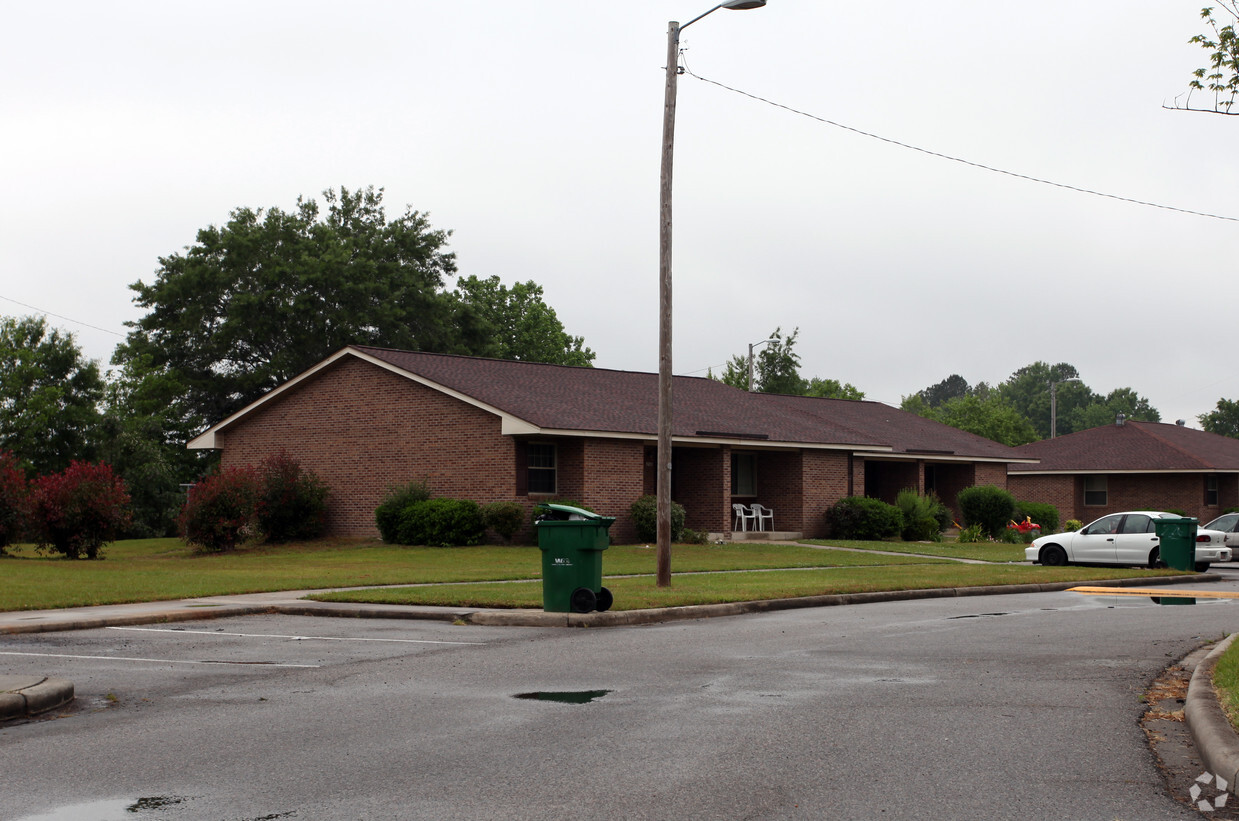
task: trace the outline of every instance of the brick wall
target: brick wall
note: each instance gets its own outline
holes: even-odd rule
[[[1077,509],[1075,490],[1076,481],[1074,476],[1048,475],[1023,475],[1011,472],[1008,476],[1007,489],[1020,501],[1027,501],[1053,505],[1058,510],[1060,527],[1071,518],[1085,519]]]
[[[756,498],[747,501],[759,503],[774,511],[774,531],[802,531],[804,527],[804,511],[803,500],[805,488],[802,464],[803,456],[801,452],[765,451],[756,454]]]
[[[673,499],[685,507],[687,528],[707,533],[726,533],[730,527],[730,447],[694,448],[678,447],[674,449],[673,470]]]
[[[500,435],[500,418],[382,369],[352,358],[344,358],[330,369],[272,400],[217,436],[224,466],[255,464],[267,455],[284,451],[321,477],[332,489],[328,502],[328,530],[332,535],[377,535],[373,513],[389,487],[424,480],[436,495],[475,499],[481,503],[515,500],[515,459],[513,439]]]
[[[853,461],[846,452],[812,450],[803,452],[801,465],[804,491],[801,507],[801,526],[795,529],[803,531],[806,538],[825,538],[825,512],[840,499],[848,495],[849,487],[849,461],[863,468],[864,462],[858,458]]]
[[[581,441],[583,486],[582,496],[587,504],[599,514],[617,517],[609,532],[613,544],[629,544],[636,541],[636,531],[629,512],[631,505],[644,493],[644,464],[645,446],[641,442],[595,438]]]
[[[1234,476],[1223,475],[1218,477],[1219,505],[1205,505],[1205,474],[1107,474],[1107,503],[1103,506],[1084,506],[1083,475],[1027,476],[1014,473],[1008,477],[1009,489],[1018,499],[1053,504],[1058,508],[1063,522],[1074,517],[1086,524],[1104,515],[1131,510],[1178,510],[1205,523],[1219,515],[1222,511],[1239,503],[1239,487]]]

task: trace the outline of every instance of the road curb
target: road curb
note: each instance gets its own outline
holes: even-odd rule
[[[1239,776],[1239,737],[1220,706],[1213,682],[1213,674],[1217,661],[1239,634],[1232,634],[1214,648],[1197,666],[1190,680],[1184,707],[1185,719],[1193,742],[1207,771],[1226,780],[1230,792],[1236,793],[1236,780]]]
[[[54,678],[27,676],[0,676],[0,721],[5,721],[29,717],[61,707],[74,699],[74,685],[66,680]]]

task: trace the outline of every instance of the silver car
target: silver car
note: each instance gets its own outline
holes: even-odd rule
[[[1156,511],[1134,511],[1106,515],[1076,531],[1043,536],[1034,540],[1025,552],[1026,560],[1048,566],[1061,566],[1069,563],[1110,564],[1155,567],[1164,566],[1160,559],[1159,539],[1155,531],[1154,520],[1160,518],[1179,518],[1178,514]],[[1195,548],[1195,570],[1203,572],[1214,562],[1231,561],[1231,549],[1225,545],[1223,532],[1198,527]]]

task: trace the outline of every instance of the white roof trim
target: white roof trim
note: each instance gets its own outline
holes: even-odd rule
[[[448,388],[438,383],[377,358],[351,347],[346,347],[301,374],[286,382],[189,441],[185,447],[192,449],[213,449],[217,447],[215,439],[217,433],[280,395],[312,377],[346,356],[352,356],[493,414],[501,419],[502,434],[535,433],[541,432],[539,428],[526,421],[480,401],[473,397]]]
[[[1029,458],[1016,458],[986,457],[950,454],[910,452],[872,453],[858,451],[856,455],[868,458],[905,461],[991,463],[1002,464],[1037,464],[1040,460]]]

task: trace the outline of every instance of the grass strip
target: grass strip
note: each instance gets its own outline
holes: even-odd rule
[[[102,561],[73,560],[36,554],[30,546],[9,549],[13,556],[0,558],[0,611],[60,608],[260,592],[399,584],[541,579],[541,550],[531,546],[491,546],[440,548],[387,545],[375,540],[339,539],[300,544],[246,546],[226,554],[205,555],[194,552],[177,538],[121,541],[106,546]],[[676,545],[673,550],[673,567],[677,572],[833,566],[924,564],[942,560],[826,550],[800,545]],[[654,573],[657,551],[640,545],[610,547],[603,558],[606,573],[619,575]]]
[[[1219,703],[1233,727],[1239,732],[1239,640],[1235,640],[1217,660],[1213,676],[1213,684],[1218,696]]]
[[[863,550],[882,551],[967,559],[995,562],[1020,562],[1025,560],[1024,552],[1026,545],[1019,545],[999,543],[917,542],[891,541],[811,540],[802,540],[802,544],[833,546]]]
[[[674,575],[671,587],[658,589],[654,577],[604,578],[604,584],[615,596],[614,611],[862,592],[1099,580],[1163,575],[1167,572],[1141,569],[1068,567],[1056,568],[1010,565],[963,565],[956,563],[825,569]],[[494,608],[542,608],[542,590],[540,582],[519,582],[502,584],[468,584],[345,591],[311,595],[314,600],[331,601]]]

